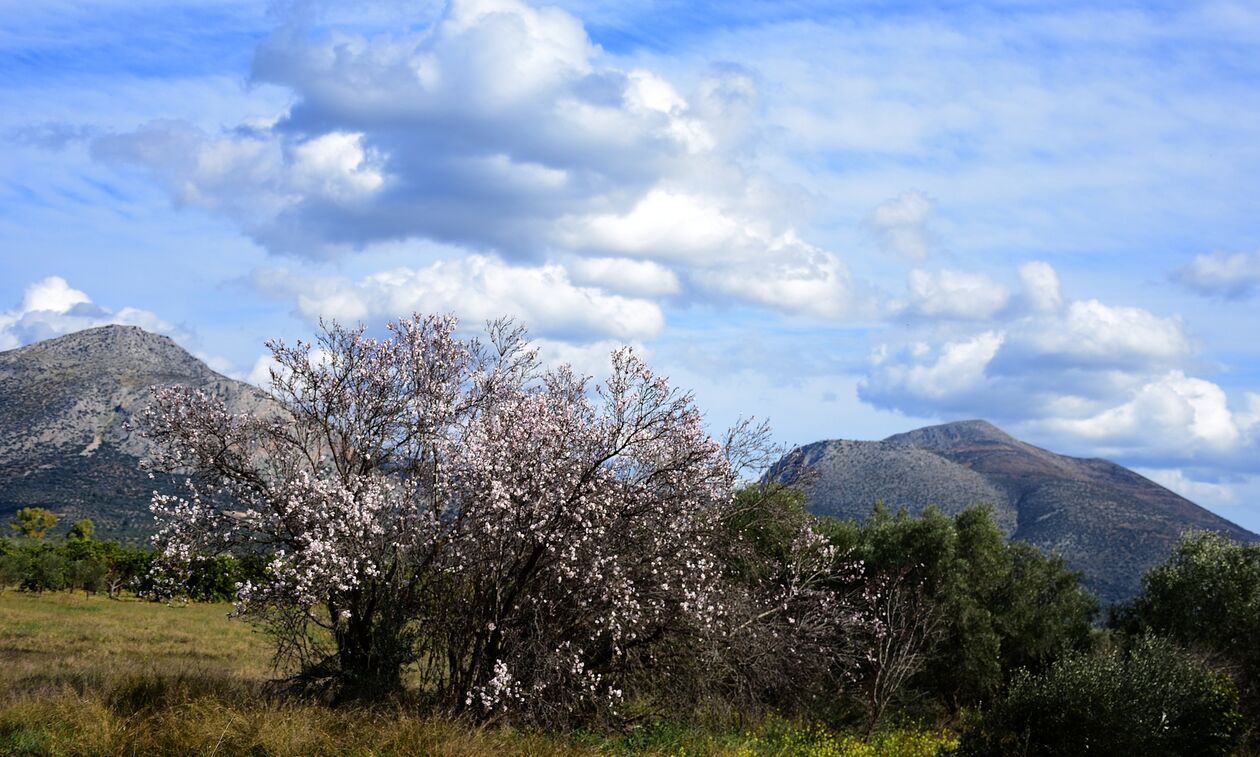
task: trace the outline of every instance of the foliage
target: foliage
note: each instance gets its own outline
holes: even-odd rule
[[[798,584],[744,593],[727,581],[715,541],[722,512],[731,503],[737,470],[763,436],[748,426],[721,445],[708,437],[690,396],[670,387],[628,349],[614,352],[610,379],[597,387],[565,368],[544,373],[522,330],[502,321],[489,326],[487,341],[458,339],[454,318],[417,316],[391,325],[385,340],[331,323],[314,344],[272,344],[274,413],[263,416],[232,416],[218,399],[184,388],[159,388],[141,426],[158,447],[150,464],[158,470],[194,472],[187,497],[154,497],[164,561],[175,568],[233,549],[273,553],[265,579],[241,586],[237,613],[261,622],[277,641],[278,659],[298,668],[294,681],[344,697],[387,696],[401,690],[403,667],[417,662],[421,687],[442,705],[483,718],[512,714],[551,724],[616,708],[628,685],[669,694],[680,672],[727,653],[734,638],[763,621],[797,620]],[[800,555],[821,555],[826,545],[802,533]]]
[[[832,542],[863,560],[872,583],[899,587],[896,593],[903,606],[898,610],[885,602],[884,614],[899,613],[903,643],[883,650],[883,661],[867,666],[868,712],[882,710],[879,701],[899,698],[907,703],[925,695],[951,711],[982,702],[996,695],[1019,667],[1040,670],[1065,651],[1087,647],[1096,602],[1080,585],[1080,575],[1067,570],[1061,558],[1044,555],[1033,546],[1004,540],[987,507],[973,506],[950,518],[932,506],[916,518],[903,510],[893,514],[880,503],[863,524],[830,522],[823,526]],[[912,677],[890,679],[884,674],[899,666],[901,673],[914,670]],[[878,638],[867,648],[880,651]]]
[[[691,660],[691,670],[679,672],[675,679],[708,688],[708,698],[738,712],[751,712],[767,707],[780,711],[826,715],[834,711],[838,695],[849,688],[863,653],[858,646],[876,624],[871,598],[865,590],[862,565],[826,541],[814,528],[815,519],[804,511],[804,494],[779,484],[763,483],[742,487],[723,511],[714,548],[725,579],[721,596],[725,608],[717,648],[677,647],[675,655]]]
[[[17,585],[23,591],[39,593],[51,591],[80,589],[89,594],[104,592],[114,598],[125,590],[154,597],[160,581],[163,594],[201,602],[222,602],[236,599],[236,584],[258,579],[264,568],[263,559],[256,556],[234,557],[228,556],[192,561],[177,578],[152,571],[156,554],[155,550],[107,541],[84,539],[68,539],[58,544],[43,542],[11,544],[0,540],[0,588]]]
[[[1146,636],[1129,652],[1068,653],[1039,675],[1022,672],[1015,677],[1008,692],[980,717],[963,736],[959,752],[964,755],[1060,755],[1064,754],[1229,755],[1240,745],[1245,724],[1237,708],[1237,693],[1228,677],[1211,671],[1167,640]]]
[[[25,507],[16,511],[15,518],[10,523],[10,528],[23,538],[36,539],[42,539],[48,531],[54,527],[58,519],[56,515],[47,509],[39,507]]]
[[[90,540],[94,537],[95,529],[94,524],[90,518],[84,518],[74,523],[67,534],[67,539],[76,540]]]
[[[1229,671],[1238,683],[1244,704],[1256,728],[1260,730],[1260,544],[1243,545],[1211,532],[1198,531],[1185,534],[1168,559],[1150,570],[1144,578],[1142,594],[1115,619],[1114,623],[1132,632],[1150,631],[1167,636],[1205,655],[1216,665]]]

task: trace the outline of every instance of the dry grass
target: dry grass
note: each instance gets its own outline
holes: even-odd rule
[[[813,727],[771,720],[751,730],[714,731],[692,726],[660,724],[629,734],[574,733],[549,734],[504,727],[476,727],[455,719],[419,713],[403,706],[334,709],[315,703],[266,697],[263,685],[270,676],[268,640],[243,623],[226,619],[227,605],[168,606],[140,601],[119,601],[61,593],[38,596],[0,590],[0,755],[576,755],[595,754],[864,755],[899,754],[902,748],[878,748]],[[913,729],[907,733],[928,745],[942,743],[943,736]]]

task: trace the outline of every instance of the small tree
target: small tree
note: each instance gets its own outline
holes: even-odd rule
[[[42,539],[48,531],[54,527],[58,519],[56,515],[49,510],[37,507],[20,508],[16,513],[14,519],[9,525],[20,537],[34,539]]]
[[[907,681],[923,669],[943,631],[943,611],[940,604],[926,594],[923,577],[917,577],[910,569],[905,568],[877,577],[869,589],[869,601],[873,609],[874,622],[869,631],[870,639],[862,646],[865,656],[861,663],[862,685],[867,713],[867,737],[873,733]]]
[[[108,566],[103,562],[97,559],[88,558],[74,561],[69,564],[68,586],[82,589],[86,595],[95,594],[106,588],[106,580],[108,573]]]
[[[275,636],[279,658],[297,665],[296,682],[331,686],[339,695],[378,695],[399,689],[403,666],[418,661],[423,682],[439,701],[484,717],[508,711],[551,723],[616,705],[629,681],[675,636],[714,633],[727,615],[711,539],[736,481],[731,461],[750,438],[739,434],[724,446],[708,437],[690,396],[671,388],[628,349],[614,353],[611,377],[600,387],[566,369],[542,372],[522,330],[502,321],[489,325],[487,341],[457,339],[453,318],[419,316],[390,325],[388,339],[370,339],[363,330],[327,324],[315,344],[273,345],[272,413],[234,416],[219,399],[183,388],[158,388],[141,424],[156,446],[151,467],[192,473],[187,497],[154,497],[164,561],[173,567],[234,548],[273,553],[265,581],[240,586],[237,614],[258,620]]]
[[[71,527],[66,538],[69,540],[76,540],[87,541],[92,539],[94,535],[94,524],[90,518],[84,518],[75,522]]]
[[[38,593],[45,591],[58,591],[66,588],[68,566],[64,557],[56,551],[45,546],[33,552],[25,565],[26,571],[20,583],[20,590]]]

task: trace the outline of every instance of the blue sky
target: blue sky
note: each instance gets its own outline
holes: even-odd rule
[[[981,416],[1032,442],[1064,453],[1115,458],[1254,531],[1260,524],[1260,200],[1260,12],[1250,3],[792,3],[572,2],[544,6],[506,0],[394,3],[53,0],[0,7],[0,349],[105,322],[135,323],[171,335],[219,370],[247,380],[265,372],[264,339],[309,336],[319,315],[379,325],[409,311],[455,311],[471,323],[506,313],[527,321],[547,356],[598,374],[612,345],[633,343],[678,384],[694,390],[716,428],[746,414],[769,418],[783,443],[884,436],[933,422]]]

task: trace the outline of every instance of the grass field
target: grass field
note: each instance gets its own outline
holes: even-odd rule
[[[268,641],[242,622],[227,620],[227,605],[170,606],[65,593],[34,595],[0,590],[0,755],[105,755],[467,755],[500,754],[559,755],[614,754],[839,755],[928,757],[949,740],[947,735],[915,729],[893,730],[868,742],[809,725],[769,719],[750,729],[713,730],[659,723],[630,733],[547,734],[503,727],[478,728],[457,720],[419,714],[404,707],[334,709],[313,703],[269,698],[262,687],[270,675]]]

